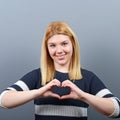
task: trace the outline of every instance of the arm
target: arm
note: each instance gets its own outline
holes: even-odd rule
[[[1,106],[8,108],[11,108],[19,106],[28,102],[32,100],[37,98],[46,97],[50,96],[59,98],[59,97],[58,95],[51,92],[51,90],[54,85],[59,86],[60,84],[61,83],[57,80],[55,79],[53,80],[46,85],[38,89],[33,90],[19,91],[11,90],[7,90],[7,91],[3,93],[3,96],[1,93]]]
[[[77,86],[70,81],[68,80],[64,81],[62,84],[62,86],[65,87],[67,86],[71,88],[71,93],[69,95],[63,96],[62,95],[61,99],[66,99],[70,98],[77,99],[81,100],[85,102],[94,108],[98,111],[105,115],[109,116],[109,115],[113,114],[115,109],[113,100],[111,99],[113,98],[103,98],[87,93],[78,88]],[[120,104],[117,104],[118,106],[117,106],[119,110],[119,105]],[[120,114],[119,112],[118,114]]]
[[[6,91],[4,91],[3,96],[1,93],[1,106],[7,108],[13,108],[19,106],[28,102],[34,99],[37,95],[37,90],[33,90],[23,91],[8,90]]]
[[[87,103],[95,109],[103,114],[107,116],[111,115],[114,111],[114,106],[113,102],[111,98],[102,98],[92,95],[88,93],[85,93],[83,97],[81,99],[85,102]]]

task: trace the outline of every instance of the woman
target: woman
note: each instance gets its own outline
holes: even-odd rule
[[[41,69],[36,69],[27,74],[14,84],[1,93],[0,102],[2,107],[8,108],[12,108],[26,103],[34,99],[35,109],[35,120],[62,120],[60,119],[67,120],[87,120],[87,109],[89,105],[98,111],[105,115],[109,117],[114,118],[120,117],[120,103],[119,99],[114,96],[94,73],[93,73],[80,67],[80,59],[79,46],[77,38],[71,28],[66,23],[62,22],[52,22],[48,27],[44,35],[41,53]]]

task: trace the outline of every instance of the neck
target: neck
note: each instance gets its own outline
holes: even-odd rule
[[[58,69],[56,68],[57,71],[65,73],[68,73],[68,70],[64,69]]]
[[[65,73],[69,71],[69,67],[67,66],[55,66],[55,70],[62,72],[66,72]]]

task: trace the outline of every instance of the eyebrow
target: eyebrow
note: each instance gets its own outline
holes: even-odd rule
[[[52,42],[48,42],[50,43],[46,43],[49,44],[56,44]]]
[[[67,42],[69,41],[67,40],[63,40],[65,41],[61,41],[60,43]],[[53,42],[48,42],[48,44],[56,44]]]

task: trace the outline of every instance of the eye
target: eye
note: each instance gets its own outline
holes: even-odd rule
[[[50,44],[49,47],[54,48],[55,46],[55,44]]]
[[[63,42],[62,45],[65,46],[68,44],[67,42]]]

